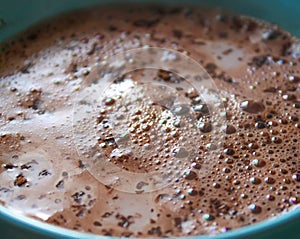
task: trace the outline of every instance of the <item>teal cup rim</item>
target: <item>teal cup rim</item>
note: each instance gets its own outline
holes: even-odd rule
[[[10,209],[0,206],[0,218],[13,224],[21,228],[26,229],[30,231],[37,232],[42,235],[48,236],[56,238],[75,239],[88,239],[105,238],[109,239],[124,238],[122,237],[118,237],[106,236],[77,231],[50,224],[16,213]],[[292,210],[287,212],[283,212],[282,214],[272,218],[236,229],[214,235],[200,235],[180,237],[175,237],[178,238],[201,239],[207,239],[211,238],[220,239],[248,238],[255,235],[266,232],[274,228],[288,226],[289,223],[300,219],[300,207],[296,207],[296,208]]]

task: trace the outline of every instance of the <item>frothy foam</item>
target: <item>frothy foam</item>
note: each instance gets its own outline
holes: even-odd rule
[[[19,212],[62,227],[105,235],[147,237],[181,236],[219,233],[274,217],[294,208],[299,204],[300,169],[299,124],[300,42],[274,26],[251,19],[230,14],[218,10],[129,6],[122,9],[115,7],[84,10],[66,15],[42,24],[2,46],[0,58],[0,91],[2,103],[0,107],[0,163],[0,200],[3,205]],[[160,57],[159,66],[171,61],[177,62],[176,51],[193,59],[205,68],[207,75],[192,76],[196,82],[211,76],[218,91],[201,97],[198,89],[187,83],[192,75],[179,75],[177,69],[140,69],[115,75],[116,71],[104,67],[115,54],[134,49],[148,49],[152,47],[170,49]],[[215,102],[214,107],[221,110],[219,116],[227,121],[214,120],[208,98],[215,93],[220,100],[219,105]],[[137,177],[157,173],[158,184]],[[100,92],[104,77],[112,81],[105,90]],[[135,175],[127,182],[120,177],[119,172]],[[119,171],[115,174],[106,174],[111,166]],[[113,67],[122,67],[122,62],[115,61]],[[133,64],[129,57],[126,64]]]

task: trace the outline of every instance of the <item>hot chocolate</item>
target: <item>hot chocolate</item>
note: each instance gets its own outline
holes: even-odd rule
[[[40,24],[2,45],[0,59],[0,90],[1,94],[0,119],[0,201],[2,205],[19,213],[53,224],[72,229],[104,235],[146,237],[164,237],[206,234],[215,234],[259,222],[296,208],[300,201],[300,149],[299,145],[300,127],[299,115],[300,103],[300,44],[299,40],[277,27],[248,17],[240,16],[215,9],[180,7],[111,6],[78,11],[55,18]],[[133,49],[152,49],[163,48],[163,55],[158,62],[162,69],[147,68],[131,70],[122,74],[106,65],[114,55]],[[186,56],[207,70],[200,76],[182,75],[175,70],[162,68],[168,62],[177,62]],[[211,77],[216,90],[203,94],[192,82],[202,82]],[[215,94],[220,101],[213,106],[220,111],[218,121],[213,118],[212,106],[204,96],[210,97]],[[135,62],[129,53],[126,64]],[[114,66],[123,67],[120,62],[114,61]],[[109,84],[104,87],[103,79],[108,79]]]

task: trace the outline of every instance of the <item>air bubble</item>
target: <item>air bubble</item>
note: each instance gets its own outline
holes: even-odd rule
[[[265,107],[263,103],[259,102],[256,102],[252,100],[249,100],[241,102],[240,107],[243,111],[254,114],[257,114],[263,111],[264,111]]]
[[[252,213],[257,214],[261,213],[262,209],[261,207],[255,204],[250,204],[252,205],[248,205],[250,206],[248,207]]]

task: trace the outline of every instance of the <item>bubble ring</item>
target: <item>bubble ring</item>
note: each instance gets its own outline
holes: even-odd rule
[[[93,130],[97,106],[103,98],[107,89],[110,87],[117,78],[135,70],[142,69],[160,69],[177,74],[185,79],[185,86],[193,87],[209,107],[209,111],[211,114],[211,120],[214,126],[211,133],[212,140],[216,140],[220,150],[222,142],[223,135],[222,126],[226,123],[223,104],[213,80],[201,65],[193,59],[184,54],[174,50],[164,48],[150,47],[146,47],[128,50],[108,57],[92,70],[90,75],[97,75],[100,79],[81,91],[73,110],[73,135],[75,144],[79,155],[87,166],[87,170],[98,180],[102,183],[117,190],[134,193],[138,193],[137,186],[143,183],[141,192],[151,192],[167,186],[174,178],[165,179],[158,172],[138,173],[128,171],[119,167],[108,160],[99,159],[100,150],[92,153],[92,149],[97,143],[97,136]],[[207,159],[202,168],[201,174],[207,173],[215,162],[215,159]],[[164,86],[170,87],[169,83]]]

